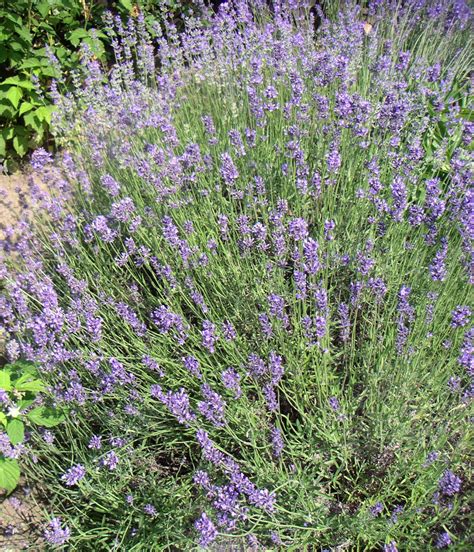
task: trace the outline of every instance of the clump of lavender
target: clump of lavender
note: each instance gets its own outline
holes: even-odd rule
[[[10,463],[21,455],[32,479],[41,479],[65,525],[55,517],[46,538],[52,544],[88,548],[122,541],[124,548],[180,548],[241,545],[240,536],[248,534],[249,546],[334,549],[343,545],[341,534],[362,549],[426,549],[427,527],[433,527],[432,488],[438,484],[436,512],[454,495],[463,507],[451,510],[455,528],[465,526],[461,478],[448,469],[438,481],[440,459],[461,466],[474,367],[469,286],[473,280],[472,229],[472,124],[468,119],[472,13],[463,0],[408,2],[370,1],[367,14],[356,2],[273,2],[271,9],[261,0],[229,0],[214,12],[200,0],[178,22],[165,12],[155,25],[138,13],[127,22],[109,13],[104,23],[117,62],[105,71],[90,44],[83,44],[71,92],[63,96],[54,82],[54,130],[64,147],[55,157],[40,149],[31,159],[36,174],[29,181],[30,208],[14,226],[3,225],[0,246],[0,325],[7,338],[7,356],[39,365],[46,388],[34,406],[19,392],[0,391],[0,411],[8,420],[47,412],[50,404],[63,410],[66,419],[53,433],[31,429],[24,444],[11,445],[8,429],[0,433],[0,450]],[[460,447],[448,447],[455,435]]]

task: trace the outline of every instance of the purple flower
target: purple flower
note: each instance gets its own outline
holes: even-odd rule
[[[439,452],[435,451],[433,451],[428,454],[426,459],[423,465],[423,467],[427,467],[434,463],[439,457]]]
[[[155,507],[151,504],[147,503],[144,507],[143,510],[147,515],[151,516],[155,516],[157,515],[157,511]]]
[[[201,385],[201,391],[205,400],[198,403],[198,409],[203,416],[217,427],[222,427],[225,423],[224,415],[226,403],[219,394],[212,390],[212,388],[207,384]]]
[[[447,274],[445,263],[446,259],[448,250],[447,240],[443,240],[442,247],[438,251],[435,256],[432,263],[429,267],[431,277],[433,281],[445,281]]]
[[[118,182],[111,176],[106,174],[101,177],[101,183],[111,196],[114,197],[118,195],[120,191],[120,186]]]
[[[209,546],[217,537],[217,531],[214,524],[207,515],[204,511],[199,518],[194,522],[194,526],[196,530],[199,534],[199,545],[203,547]]]
[[[234,391],[235,397],[237,399],[241,397],[242,393],[240,386],[241,377],[234,368],[230,367],[221,373],[221,379],[224,386],[228,389]]]
[[[49,544],[57,546],[64,545],[70,537],[70,529],[66,526],[62,526],[61,518],[53,518],[48,525],[44,532],[45,539]]]
[[[377,502],[375,505],[370,508],[370,512],[373,517],[377,517],[383,510],[383,506],[384,507],[382,502]]]
[[[460,492],[462,482],[460,478],[454,474],[451,470],[446,470],[443,475],[440,479],[438,483],[439,488],[442,494],[448,496],[452,496]]]
[[[115,470],[119,462],[119,458],[118,457],[114,451],[109,451],[103,459],[102,458],[101,465],[104,467],[106,467],[111,471]]]
[[[326,220],[324,224],[324,235],[326,240],[328,241],[332,241],[334,240],[334,236],[333,232],[334,228],[335,230],[336,224],[334,220]]]
[[[99,436],[93,435],[90,440],[88,446],[88,448],[93,449],[100,450],[102,446],[101,437]]]
[[[395,541],[391,541],[390,543],[384,545],[384,552],[398,552],[398,549]]]
[[[78,465],[71,467],[66,473],[61,476],[61,480],[63,480],[67,486],[74,486],[85,476],[86,472],[85,467],[79,464]]]
[[[164,394],[160,385],[155,384],[151,386],[150,390],[151,396],[160,400],[177,419],[179,423],[186,425],[195,419],[195,415],[191,410],[189,401],[189,397],[184,388],[180,388],[177,392],[172,392],[170,389],[166,394]]]
[[[349,315],[349,309],[348,305],[344,303],[340,303],[338,307],[339,322],[340,328],[340,337],[344,344],[349,340],[350,336],[350,329],[351,327]]]
[[[338,399],[336,398],[338,397],[330,397],[328,402],[329,402],[330,407],[335,411],[341,410],[340,409],[340,404]]]
[[[227,341],[233,341],[237,336],[236,331],[234,327],[230,321],[224,321],[222,325],[222,330],[224,338]]]
[[[452,318],[451,323],[452,328],[463,327],[470,323],[471,311],[469,307],[465,306],[457,306],[451,313]]]
[[[444,548],[448,546],[452,543],[450,536],[446,531],[444,531],[437,536],[437,539],[435,544],[436,548],[440,549]]]
[[[288,226],[289,232],[295,241],[299,241],[304,240],[308,237],[308,224],[305,219],[301,218],[295,218],[290,221]]]
[[[273,426],[270,431],[271,441],[272,446],[273,450],[273,454],[276,458],[280,457],[284,447],[283,437],[281,431],[277,427]]]
[[[31,158],[31,164],[34,169],[39,171],[45,167],[45,165],[53,163],[53,158],[52,154],[48,152],[43,148],[38,148],[32,153]]]
[[[226,152],[221,155],[221,165],[220,172],[223,179],[225,183],[229,186],[233,186],[234,182],[238,179],[239,175],[238,171],[230,155]]]
[[[213,323],[207,320],[203,320],[203,328],[201,332],[202,339],[202,343],[205,348],[209,350],[209,352],[214,353],[215,351],[215,344],[218,338],[215,332],[217,327]]]
[[[193,375],[199,379],[202,379],[202,375],[199,368],[199,361],[194,357],[190,355],[189,356],[183,357],[182,360],[185,368]]]

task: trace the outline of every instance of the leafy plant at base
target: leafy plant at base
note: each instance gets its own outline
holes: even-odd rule
[[[21,474],[16,452],[14,447],[23,443],[25,438],[25,429],[35,426],[41,426],[49,428],[56,426],[64,420],[64,416],[60,410],[42,405],[35,407],[39,394],[46,390],[44,385],[38,377],[38,371],[35,365],[22,361],[18,361],[0,368],[0,435],[2,446],[0,454],[0,488],[9,492],[13,491],[17,485]]]
[[[171,3],[166,7],[150,0],[134,2],[130,0],[120,0],[111,3],[86,0],[5,0],[0,6],[0,92],[0,161],[5,159],[7,168],[14,168],[16,159],[24,157],[27,152],[43,144],[48,145],[53,141],[50,130],[52,112],[54,108],[50,93],[51,80],[62,76],[64,89],[69,88],[71,73],[79,65],[81,43],[92,48],[97,59],[105,65],[113,59],[108,36],[102,31],[104,11],[109,8],[126,19],[131,15],[137,17],[142,11],[146,14],[145,19],[148,28],[153,29],[165,9],[170,9],[180,14],[181,3]]]

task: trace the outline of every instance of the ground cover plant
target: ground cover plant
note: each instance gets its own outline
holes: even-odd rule
[[[118,64],[106,75],[86,46],[75,92],[56,97],[55,129],[65,148],[55,161],[44,149],[34,153],[31,163],[49,187],[48,192],[30,180],[31,203],[17,226],[5,229],[0,319],[9,337],[7,355],[36,363],[46,388],[31,406],[58,407],[66,419],[53,429],[29,431],[22,452],[3,446],[3,456],[19,455],[22,468],[44,491],[51,517],[44,533],[47,543],[76,550],[157,550],[238,545],[247,549],[388,550],[469,549],[470,443],[473,356],[472,301],[473,262],[472,239],[472,13],[462,2],[371,2],[367,21],[355,3],[333,3],[314,13],[302,2],[275,2],[270,10],[265,3],[236,1],[222,5],[215,16],[203,4],[180,36],[169,22],[157,42],[151,40],[140,17],[125,29],[119,20],[108,20]]]

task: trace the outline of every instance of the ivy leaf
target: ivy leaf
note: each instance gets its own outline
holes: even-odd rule
[[[24,423],[20,420],[16,418],[8,422],[6,430],[9,437],[12,445],[16,445],[24,440]]]
[[[9,493],[13,491],[16,487],[19,481],[20,477],[20,471],[19,466],[17,460],[9,459],[4,458],[0,457],[0,488],[5,489]]]
[[[19,103],[23,95],[23,92],[21,88],[17,86],[11,86],[5,94],[4,97],[10,101],[15,108],[18,108]]]
[[[65,418],[63,414],[59,411],[55,409],[50,407],[42,406],[35,408],[28,413],[27,416],[30,421],[38,425],[50,428],[55,426],[61,423]]]

